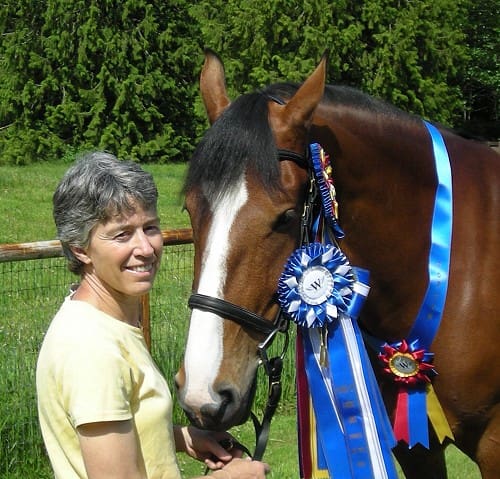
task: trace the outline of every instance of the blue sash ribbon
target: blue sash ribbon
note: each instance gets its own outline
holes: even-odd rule
[[[418,341],[419,346],[428,351],[439,328],[445,304],[447,292],[451,247],[453,206],[452,201],[452,184],[451,169],[447,150],[440,132],[428,122],[424,122],[432,140],[436,171],[438,182],[435,199],[431,231],[431,243],[429,255],[428,272],[429,278],[428,287],[419,312],[408,336],[408,342]],[[429,436],[427,416],[428,412],[427,395],[429,386],[408,390],[409,448],[419,443],[429,449]]]
[[[428,265],[428,286],[419,312],[406,340],[413,350],[420,349],[426,351],[425,358],[434,356],[429,351],[439,328],[446,300],[450,260],[452,231],[453,203],[451,167],[446,147],[441,134],[431,123],[423,122],[431,138],[436,170],[437,184],[431,229],[431,241]],[[427,416],[431,421],[440,443],[447,437],[454,438],[431,384],[425,383],[415,386],[401,386],[398,399],[405,398],[396,410],[396,440],[405,440],[410,448],[419,443],[429,449],[429,430]],[[382,352],[385,343],[364,333],[365,339],[377,350]],[[391,346],[399,347],[402,343],[396,343]]]
[[[450,164],[447,150],[440,132],[428,122],[424,122],[431,136],[438,182],[436,193],[432,223],[428,270],[429,274],[429,284],[420,310],[408,336],[409,343],[418,338],[420,346],[428,350],[431,345],[438,330],[444,309],[447,292],[451,247],[453,206],[452,195],[452,181]]]

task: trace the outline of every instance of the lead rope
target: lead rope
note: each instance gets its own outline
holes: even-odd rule
[[[251,415],[256,435],[256,447],[252,459],[258,461],[262,460],[268,442],[271,422],[280,400],[282,391],[281,380],[283,361],[281,357],[274,357],[269,362],[270,371],[268,376],[269,380],[268,395],[267,403],[263,417],[262,422],[259,422],[257,417],[252,411]]]

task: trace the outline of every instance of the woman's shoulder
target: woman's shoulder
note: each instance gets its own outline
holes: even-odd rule
[[[113,335],[109,333],[108,323],[105,319],[104,314],[89,304],[82,301],[74,301],[68,296],[63,303],[53,318],[46,333],[44,340],[45,343],[53,343],[64,344],[69,348],[82,344],[86,342],[97,343],[107,340]]]

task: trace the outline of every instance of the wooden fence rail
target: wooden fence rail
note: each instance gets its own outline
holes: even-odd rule
[[[23,243],[0,244],[0,262],[8,262],[50,258],[55,258],[63,256],[61,244],[59,240],[49,240],[47,241],[42,241]],[[187,244],[192,243],[192,231],[189,227],[183,229],[163,230],[162,234],[164,246],[169,246]],[[145,340],[149,348],[151,348],[151,334],[150,313],[149,294],[142,296],[142,327]]]
[[[47,241],[42,241],[23,243],[0,244],[0,262],[19,261],[34,259],[51,258],[63,256],[61,244],[59,240],[49,240]],[[164,230],[162,232],[164,246],[173,245],[187,244],[192,242],[192,231],[189,227],[184,229]]]

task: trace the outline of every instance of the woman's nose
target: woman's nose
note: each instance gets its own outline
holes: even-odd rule
[[[142,256],[149,256],[153,255],[155,251],[147,234],[143,231],[137,231],[134,246],[139,251]]]

